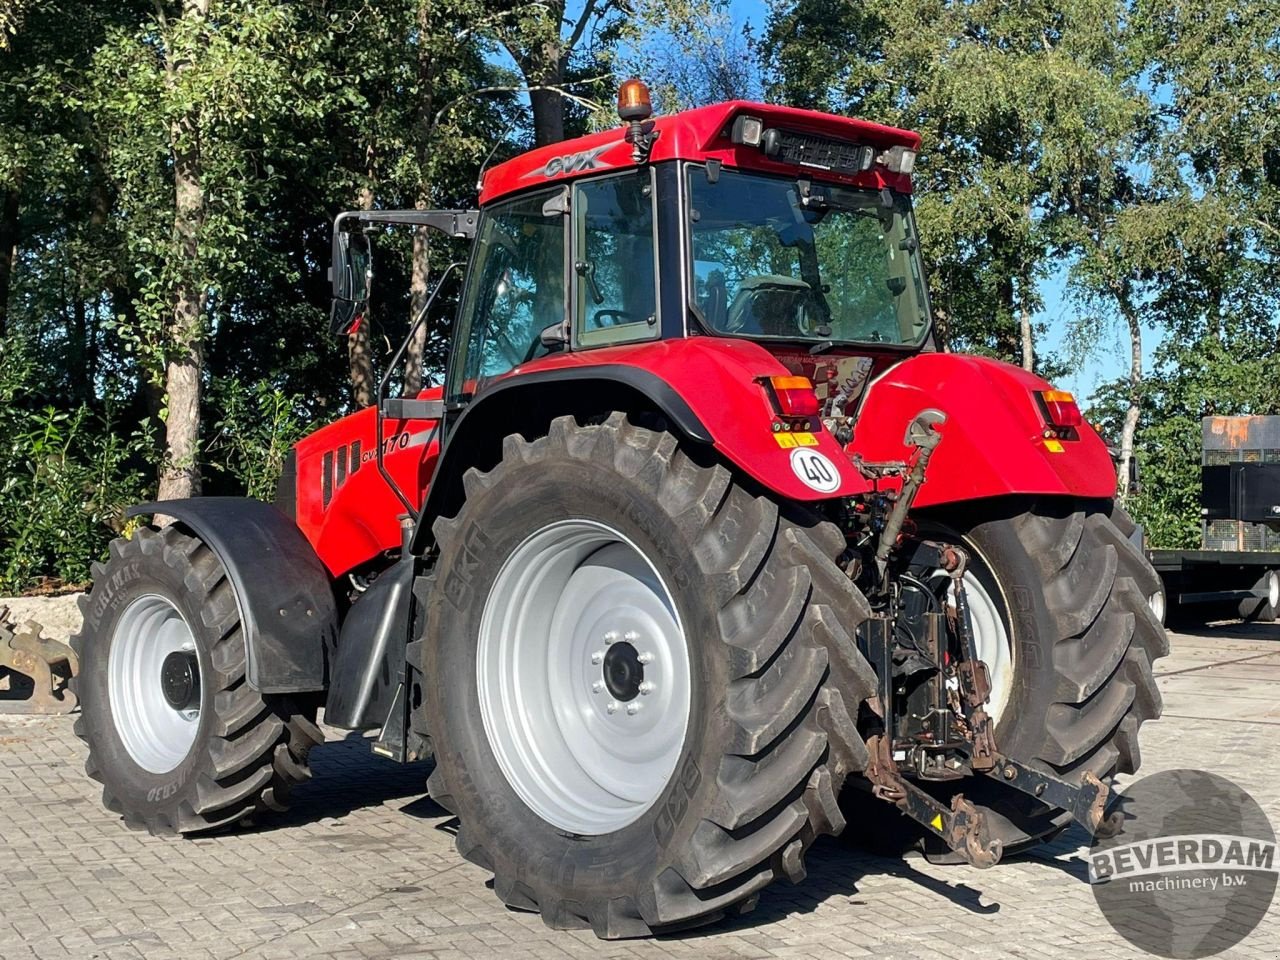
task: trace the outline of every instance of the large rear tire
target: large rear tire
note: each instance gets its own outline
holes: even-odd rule
[[[1087,771],[1103,779],[1115,773],[1134,773],[1141,763],[1137,736],[1143,722],[1161,715],[1161,698],[1152,673],[1152,662],[1168,653],[1168,639],[1148,599],[1161,588],[1158,576],[1129,537],[1134,525],[1124,512],[1109,502],[1043,498],[954,505],[921,516],[924,535],[959,542],[972,554],[970,601],[976,634],[993,631],[1007,647],[1008,660],[992,672],[996,746],[1000,751],[1078,784]],[[984,777],[972,777],[942,785],[921,784],[943,800],[960,791],[986,811],[991,837],[1002,841],[1006,855],[1055,835],[1072,822],[1070,815]],[[879,847],[922,845],[930,859],[943,863],[961,860],[901,816],[880,837]],[[992,637],[978,635],[978,650],[993,648]],[[877,801],[857,796],[853,802],[863,808]]]
[[[88,746],[86,773],[103,784],[103,805],[122,816],[127,824],[158,834],[191,834],[244,822],[261,813],[286,809],[290,788],[310,777],[308,754],[324,737],[314,722],[314,710],[302,712],[289,699],[263,695],[250,687],[245,676],[246,652],[235,595],[221,562],[202,541],[170,525],[160,530],[142,526],[131,539],[111,542],[108,563],[94,565],[92,590],[79,602],[85,623],[70,643],[80,657],[80,675],[73,681],[82,709],[74,730]]]
[[[839,530],[810,516],[784,515],[773,501],[744,490],[723,467],[691,460],[669,433],[641,428],[615,413],[605,423],[580,426],[571,418],[558,418],[543,439],[506,438],[502,461],[489,472],[465,475],[466,502],[456,517],[436,522],[440,556],[429,595],[426,639],[410,646],[431,684],[424,707],[438,762],[428,784],[432,797],[459,817],[457,849],[493,875],[495,891],[511,907],[538,912],[554,928],[591,927],[602,938],[628,937],[705,922],[753,906],[759,890],[776,878],[802,879],[804,851],[816,837],[843,829],[836,797],[846,776],[865,767],[866,751],[853,722],[875,679],[854,643],[854,629],[869,613],[866,602],[833,561],[845,547]]]

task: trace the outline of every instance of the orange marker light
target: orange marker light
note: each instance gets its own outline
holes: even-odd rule
[[[815,417],[819,411],[819,402],[812,383],[808,378],[801,376],[775,376],[768,379],[778,412],[783,417]]]
[[[649,118],[653,111],[649,90],[643,82],[636,78],[631,78],[624,81],[619,88],[617,104],[619,117],[624,121],[631,122],[640,122]]]

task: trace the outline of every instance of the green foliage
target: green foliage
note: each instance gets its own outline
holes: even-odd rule
[[[256,499],[273,500],[285,458],[292,445],[316,427],[305,415],[303,399],[300,395],[288,395],[264,381],[247,386],[236,380],[219,382],[211,393],[211,400],[216,409],[221,410],[221,419],[215,424],[207,449],[209,463],[229,480],[233,489]]]
[[[39,371],[34,359],[15,344],[0,341],[0,541],[6,546],[0,554],[0,591],[17,590],[46,575],[71,584],[88,580],[90,562],[104,553],[108,541],[125,525],[124,509],[145,497],[144,453],[153,442],[145,429],[128,426],[110,405],[100,415],[84,404],[66,410],[34,402]]]
[[[205,393],[201,442],[210,492],[271,496],[287,445],[310,426],[351,410],[346,346],[326,336],[329,223],[344,208],[472,205],[477,169],[496,144],[498,161],[527,146],[535,132],[520,88],[547,82],[560,88],[566,133],[616,122],[609,104],[620,73],[648,76],[665,110],[758,92],[764,74],[772,98],[920,129],[917,208],[934,301],[954,347],[1019,360],[1019,321],[1038,309],[1040,281],[1067,263],[1081,347],[1066,360],[1086,364],[1109,327],[1168,332],[1148,381],[1101,390],[1094,408],[1115,436],[1132,404],[1141,404],[1137,443],[1145,489],[1133,506],[1159,541],[1195,540],[1199,417],[1211,413],[1280,412],[1276,334],[1280,287],[1280,10],[1272,0],[906,0],[890,5],[773,0],[762,36],[734,31],[726,0],[513,3],[484,0],[209,0],[207,17],[188,17],[177,0],[9,0],[0,17],[0,577],[8,590],[46,574],[79,580],[120,521],[121,504],[150,496],[163,452],[165,365],[188,350],[173,328],[182,291],[199,301],[196,337]],[[412,273],[411,235],[379,235],[377,293],[368,328],[376,372],[403,335],[424,281]],[[185,153],[199,155],[200,215],[180,217],[174,169]],[[438,374],[448,331],[437,321],[426,341],[424,367]],[[432,238],[432,271],[458,253]],[[1038,352],[1037,369],[1051,376],[1055,359]]]
[[[1125,71],[1120,36],[1125,10],[1120,0],[1066,0],[1012,4],[997,0],[908,0],[890,5],[832,4],[814,0],[775,0],[764,41],[774,96],[801,105],[856,115],[920,131],[924,145],[916,167],[917,212],[936,308],[954,347],[1020,361],[1019,318],[1040,309],[1039,283],[1071,248],[1071,231],[1066,227],[1091,195],[1108,190],[1118,167],[1127,157],[1143,105]]]

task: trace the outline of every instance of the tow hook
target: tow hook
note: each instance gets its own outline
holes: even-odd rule
[[[891,754],[888,742],[883,735],[875,735],[866,740],[870,759],[865,775],[873,782],[873,795],[896,805],[902,813],[921,824],[972,865],[979,868],[991,867],[998,863],[1002,854],[1002,841],[990,839],[985,815],[959,793],[953,797],[949,808],[901,776]]]

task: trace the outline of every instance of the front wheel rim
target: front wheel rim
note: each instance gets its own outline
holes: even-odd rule
[[[488,742],[508,783],[532,811],[547,823],[570,833],[589,836],[614,832],[634,822],[650,808],[668,785],[685,744],[691,704],[690,662],[683,628],[671,594],[653,565],[633,541],[605,523],[567,519],[547,525],[526,538],[504,562],[484,603],[479,636],[476,673],[481,715]]]
[[[124,609],[114,628],[108,661],[108,698],[114,727],[131,758],[146,771],[160,775],[176,769],[188,755],[199,733],[201,694],[195,637],[186,620],[168,598],[152,594],[136,598]]]

